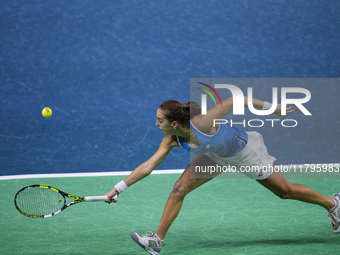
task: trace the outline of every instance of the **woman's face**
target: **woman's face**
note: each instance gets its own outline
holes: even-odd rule
[[[174,130],[172,125],[169,120],[166,119],[164,113],[163,115],[163,111],[159,108],[158,107],[157,114],[157,119],[156,124],[159,128],[165,134],[171,134],[173,131]]]

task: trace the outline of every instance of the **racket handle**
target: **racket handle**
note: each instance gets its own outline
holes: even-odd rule
[[[102,201],[106,201],[107,200],[107,196],[86,196],[88,197],[84,197],[84,202]],[[118,201],[118,197],[116,194],[113,198],[117,201]]]

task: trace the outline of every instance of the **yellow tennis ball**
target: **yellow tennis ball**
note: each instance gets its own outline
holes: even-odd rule
[[[42,113],[43,117],[47,118],[51,117],[52,113],[52,111],[49,107],[45,107],[42,111]]]

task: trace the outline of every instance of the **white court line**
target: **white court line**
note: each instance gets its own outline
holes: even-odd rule
[[[47,174],[36,174],[18,175],[14,175],[0,176],[0,180],[22,179],[39,178],[51,178],[74,177],[88,177],[111,176],[125,176],[129,175],[132,171],[120,171],[118,172],[100,172],[78,173],[69,173]],[[327,165],[327,167],[332,167],[336,166],[338,171],[340,168],[340,163],[325,163],[323,164],[301,164],[279,165],[274,165],[277,167],[281,167],[281,169],[286,168],[292,170],[289,172],[294,173],[294,169],[299,170],[301,166],[307,167],[307,166],[315,168],[321,166]],[[174,169],[170,170],[155,170],[150,174],[175,174],[182,173],[185,169]]]
[[[68,173],[48,174],[36,174],[18,175],[14,175],[0,176],[0,180],[22,179],[41,178],[52,178],[73,177],[89,177],[110,176],[125,176],[129,175],[132,171],[121,171],[119,172],[99,172],[79,173]],[[183,169],[175,169],[171,170],[155,170],[150,174],[174,174],[181,173],[185,170]]]

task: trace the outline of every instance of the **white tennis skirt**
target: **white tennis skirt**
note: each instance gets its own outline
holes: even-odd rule
[[[276,161],[276,158],[269,155],[266,147],[264,143],[262,135],[260,133],[253,131],[255,132],[247,132],[248,136],[248,142],[246,146],[233,157],[227,157],[223,158],[219,156],[212,152],[206,153],[207,157],[208,156],[217,163],[223,166],[229,167],[229,169],[231,165],[233,169],[244,174],[248,177],[252,179],[266,179],[272,174],[273,170],[273,162]]]

